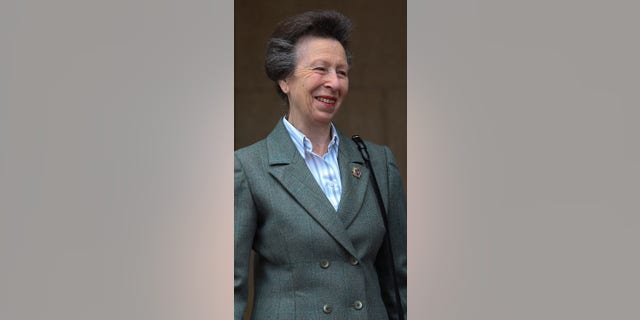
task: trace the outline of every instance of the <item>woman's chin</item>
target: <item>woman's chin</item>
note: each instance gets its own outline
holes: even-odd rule
[[[339,109],[338,110],[338,106],[331,106],[333,107],[329,107],[317,108],[314,117],[317,121],[327,122],[327,123],[331,122],[337,113]]]

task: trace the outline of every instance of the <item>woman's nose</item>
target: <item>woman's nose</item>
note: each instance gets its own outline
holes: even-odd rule
[[[339,78],[336,71],[334,70],[332,70],[325,75],[325,81],[324,85],[327,87],[332,88],[336,88],[340,85],[339,80]]]

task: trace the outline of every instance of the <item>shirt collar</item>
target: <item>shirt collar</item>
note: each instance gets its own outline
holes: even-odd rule
[[[300,131],[296,128],[283,116],[283,123],[301,156],[305,159],[305,153],[307,152],[312,153],[312,144],[310,140]],[[336,130],[332,122],[331,125],[331,133],[332,137],[328,147],[328,153],[337,153],[338,148],[339,144],[339,137]]]

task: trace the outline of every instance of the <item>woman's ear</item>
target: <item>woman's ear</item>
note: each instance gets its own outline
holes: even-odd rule
[[[288,84],[286,80],[278,80],[278,84],[281,90],[286,94],[288,94],[289,90]]]

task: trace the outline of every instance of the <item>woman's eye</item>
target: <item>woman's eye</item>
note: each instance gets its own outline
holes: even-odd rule
[[[345,71],[339,71],[341,70],[337,71],[338,74],[344,77],[347,77],[348,75],[349,74]]]
[[[326,68],[322,67],[314,67],[313,70],[318,71],[324,71],[322,72],[326,71]]]

